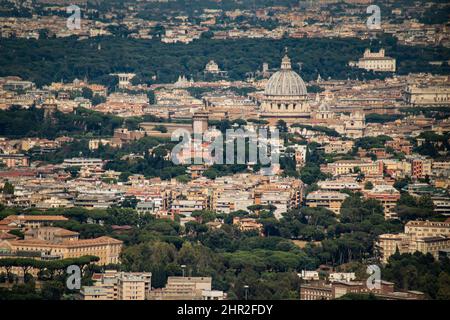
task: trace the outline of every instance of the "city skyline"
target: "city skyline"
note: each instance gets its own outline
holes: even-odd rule
[[[276,317],[282,299],[289,308],[300,306],[310,300],[410,300],[450,300],[450,16],[446,1],[336,0],[311,1],[269,0],[116,1],[0,0],[0,300],[34,300],[117,301],[147,300],[150,306],[161,301],[179,301],[167,310],[174,316],[254,315]]]

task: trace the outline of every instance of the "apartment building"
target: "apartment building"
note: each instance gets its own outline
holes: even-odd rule
[[[300,274],[298,274],[299,277],[304,280],[309,281],[315,280],[317,281],[320,279],[318,271],[306,270],[302,270]]]
[[[410,162],[405,160],[401,161],[390,159],[383,159],[383,163],[387,174],[388,174],[393,177],[399,177],[401,178],[406,176],[410,176],[411,172],[411,164]]]
[[[146,133],[145,132],[144,130],[129,130],[126,128],[118,128],[114,130],[114,134],[112,139],[111,140],[112,144],[115,146],[120,146],[123,144],[138,140],[144,137]]]
[[[412,159],[411,162],[411,176],[414,177],[421,178],[432,175],[432,160],[430,159],[426,159],[422,158],[424,159]]]
[[[394,139],[390,141],[386,141],[385,146],[393,148],[394,150],[398,152],[402,152],[407,155],[410,155],[412,152],[412,148],[413,148],[411,144],[408,140],[398,138],[394,138]]]
[[[383,207],[385,219],[392,219],[398,217],[394,209],[396,207],[397,203],[400,198],[400,192],[393,187],[388,185],[377,185],[371,190],[365,192],[365,196],[369,199],[374,199],[380,201]]]
[[[103,146],[109,145],[113,147],[115,147],[118,145],[114,145],[111,140],[112,139],[91,139],[88,144],[89,150],[98,150],[101,144]]]
[[[278,179],[265,184],[261,184],[254,189],[254,205],[271,205],[275,206],[274,216],[278,219],[282,217],[282,213],[286,212],[292,209],[299,208],[303,200],[303,184],[300,180],[288,179]]]
[[[153,214],[158,211],[161,207],[162,206],[157,206],[157,202],[155,201],[145,201],[143,202],[139,202],[136,206],[136,211],[137,211],[139,215]]]
[[[119,204],[119,196],[113,192],[109,192],[105,190],[104,192],[96,191],[86,191],[77,195],[74,200],[74,206],[80,207],[88,209],[106,209],[112,206]]]
[[[171,205],[170,210],[173,214],[181,214],[187,216],[191,216],[192,212],[196,211],[205,210],[206,208],[205,204],[203,201],[197,200],[174,200]]]
[[[254,205],[254,200],[253,195],[251,191],[241,190],[231,189],[233,190],[217,190],[214,192],[213,203],[213,210],[224,213],[228,213],[241,210],[247,211],[249,206]]]
[[[10,91],[23,90],[33,90],[37,87],[36,86],[33,82],[29,81],[17,80],[7,80],[5,84],[3,84],[3,89],[6,90]]]
[[[190,174],[191,178],[192,179],[196,179],[202,177],[204,172],[209,168],[205,165],[192,165],[188,167],[188,169],[187,173]],[[203,132],[202,130],[201,132]]]
[[[444,215],[446,216],[450,215],[450,197],[446,196],[433,196],[432,198],[434,210],[434,213],[438,215]]]
[[[7,168],[24,167],[28,167],[30,166],[30,162],[29,157],[24,155],[25,154],[0,154],[0,162],[4,164]]]
[[[325,208],[333,212],[338,215],[340,214],[340,210],[341,206],[344,201],[348,196],[348,195],[344,193],[334,192],[330,192],[322,191],[318,190],[310,193],[306,197],[306,206],[313,208]]]
[[[152,274],[143,272],[119,272],[115,270],[107,270],[103,273],[99,274],[94,274],[92,278],[94,281],[94,286],[84,286],[80,292],[83,300],[146,300],[151,290],[151,280]]]
[[[334,153],[339,154],[345,154],[352,150],[354,143],[352,140],[344,141],[346,140],[339,140],[337,141],[333,141],[325,146],[324,149],[325,153],[329,153],[330,154]]]
[[[317,184],[321,190],[325,191],[334,192],[338,192],[342,190],[349,190],[353,192],[361,191],[362,189],[361,185],[355,182],[349,181],[334,180],[330,181],[326,180],[328,181],[321,181],[317,182]]]
[[[64,159],[62,166],[65,168],[70,167],[102,167],[104,162],[100,159],[94,158],[72,158],[70,159]]]
[[[216,290],[212,290],[212,277],[173,277],[168,277],[166,287],[152,290],[149,295],[149,300],[222,300],[226,298],[225,294],[221,291]]]

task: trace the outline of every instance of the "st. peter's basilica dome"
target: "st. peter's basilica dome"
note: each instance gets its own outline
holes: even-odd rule
[[[265,95],[270,96],[303,96],[307,94],[306,86],[303,80],[296,72],[292,70],[291,61],[287,55],[282,59],[281,70],[272,75],[267,84],[265,88]]]

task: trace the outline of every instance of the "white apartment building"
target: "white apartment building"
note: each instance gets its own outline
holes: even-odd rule
[[[107,270],[101,274],[93,274],[93,280],[95,281],[93,286],[85,286],[80,290],[83,300],[146,300],[151,290],[151,281],[152,273],[133,273],[119,272],[115,270]]]
[[[362,189],[361,185],[355,182],[347,181],[342,181],[336,180],[338,181],[319,181],[317,184],[321,190],[326,191],[340,191],[346,189],[346,190],[350,190],[354,192],[359,191],[363,190]]]
[[[65,168],[70,167],[102,167],[103,163],[102,159],[94,158],[72,158],[70,159],[64,159],[62,166]]]

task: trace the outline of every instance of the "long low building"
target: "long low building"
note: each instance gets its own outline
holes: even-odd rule
[[[119,263],[119,256],[122,246],[122,241],[106,236],[92,239],[85,239],[74,241],[67,241],[59,243],[53,243],[42,240],[25,240],[5,241],[7,250],[9,243],[9,248],[13,253],[18,251],[25,252],[40,252],[41,255],[63,259],[68,258],[76,258],[88,255],[96,256],[100,259],[97,263],[101,265],[114,264]]]
[[[20,228],[24,227],[25,228],[38,228],[44,226],[51,226],[54,222],[68,221],[69,219],[63,216],[59,215],[10,215],[0,221],[0,226],[4,226],[10,229]]]
[[[439,251],[450,249],[450,219],[448,219],[444,222],[426,221],[410,221],[406,223],[404,233],[396,234],[383,234],[379,236],[377,246],[381,255],[381,259],[383,263],[387,263],[390,256],[396,252],[403,253],[412,253],[416,252],[429,253],[433,255],[435,259],[439,259]]]
[[[102,167],[103,163],[102,159],[92,158],[73,158],[69,159],[65,159],[62,164],[62,166],[66,168],[69,167]]]
[[[7,168],[22,167],[29,167],[30,165],[30,160],[28,156],[21,154],[0,154],[0,163],[3,163]]]
[[[394,284],[390,282],[384,281],[379,281],[380,287],[372,289],[368,288],[366,282],[346,281],[336,281],[329,283],[322,281],[313,281],[311,282],[300,285],[300,300],[329,300],[338,299],[347,294],[372,294],[381,299],[390,300],[419,300],[424,299],[424,295],[422,292],[414,291],[394,291]]]
[[[425,86],[411,85],[406,88],[403,94],[404,101],[408,104],[415,106],[446,106],[450,105],[450,88],[447,86]]]
[[[225,294],[221,291],[216,290],[212,290],[212,277],[177,277],[173,276],[168,278],[166,286],[163,288],[152,290],[149,294],[149,299],[152,300],[222,300],[226,298]]]
[[[365,175],[381,175],[383,172],[383,161],[373,161],[351,160],[339,160],[332,163],[330,163],[321,167],[321,171],[332,174],[335,176],[348,174],[352,173],[356,173],[358,170]]]
[[[44,227],[25,231],[25,240],[6,240],[0,243],[0,251],[10,254],[14,254],[19,255],[25,253],[32,253],[36,254],[42,259],[57,259],[76,258],[88,255],[97,256],[99,260],[97,264],[103,265],[120,263],[119,258],[123,242],[119,240],[106,236],[90,239],[78,239],[78,233],[60,228],[50,227]]]
[[[306,197],[306,206],[313,208],[325,208],[332,211],[336,214],[340,214],[340,209],[342,204],[348,196],[347,194],[338,192],[327,192],[318,190],[320,191],[316,191],[309,193]]]
[[[361,191],[362,189],[361,185],[356,182],[346,181],[318,181],[317,184],[321,190],[326,191],[334,192],[338,192],[342,190],[349,190],[354,192]]]

